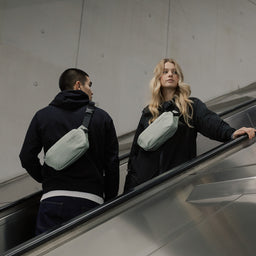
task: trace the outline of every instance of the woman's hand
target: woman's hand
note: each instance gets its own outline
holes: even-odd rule
[[[251,139],[255,137],[256,128],[255,130],[255,128],[247,127],[249,128],[245,127],[243,127],[237,130],[233,133],[232,138],[236,138],[244,134],[247,134],[250,140]]]

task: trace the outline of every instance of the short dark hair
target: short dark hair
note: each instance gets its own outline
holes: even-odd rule
[[[69,68],[62,73],[59,79],[59,87],[61,91],[66,90],[72,90],[74,85],[77,82],[75,81],[79,81],[83,84],[84,84],[89,76],[87,73],[82,70],[75,68]]]

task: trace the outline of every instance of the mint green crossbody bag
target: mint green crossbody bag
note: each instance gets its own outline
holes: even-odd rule
[[[58,171],[63,169],[69,166],[77,160],[87,151],[89,147],[88,132],[88,128],[90,121],[92,115],[94,111],[94,106],[88,105],[82,125],[77,128],[78,129],[73,129],[67,133],[62,137],[46,152],[44,162],[49,166]]]
[[[174,110],[175,111],[170,111],[162,113],[159,117],[154,120],[139,136],[137,141],[138,145],[146,151],[152,151],[157,150],[160,146],[174,135],[178,127],[179,118],[179,114],[178,112]]]

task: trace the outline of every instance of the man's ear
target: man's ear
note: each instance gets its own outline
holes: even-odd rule
[[[80,82],[78,81],[77,80],[73,87],[74,90],[80,90]]]

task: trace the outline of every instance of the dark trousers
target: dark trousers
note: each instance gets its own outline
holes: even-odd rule
[[[37,217],[36,230],[36,236],[52,228],[56,227],[65,222],[91,209],[99,205],[99,204],[87,199],[73,197],[61,196],[55,196],[57,197],[52,197],[44,199],[40,203],[39,209]]]

